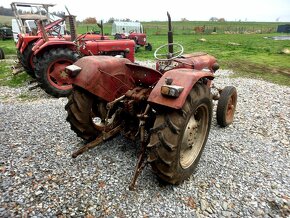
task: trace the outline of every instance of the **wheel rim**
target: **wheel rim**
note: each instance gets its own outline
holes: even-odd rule
[[[73,62],[73,61],[65,59],[59,59],[50,64],[50,65],[48,68],[47,77],[50,84],[56,88],[62,90],[68,90],[72,88],[72,81],[71,79],[65,71],[65,67],[72,64]]]
[[[180,164],[183,169],[185,169],[191,166],[198,156],[201,151],[202,148],[206,137],[208,127],[209,115],[208,107],[204,104],[201,104],[195,111],[190,118],[185,128],[182,141],[180,155]]]
[[[233,121],[236,105],[237,99],[237,95],[238,94],[234,93],[230,96],[227,106],[226,117],[226,122],[228,123],[232,123]]]

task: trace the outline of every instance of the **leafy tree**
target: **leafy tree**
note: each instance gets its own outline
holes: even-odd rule
[[[111,17],[108,21],[108,23],[114,23],[115,19],[116,18]]]
[[[96,24],[97,22],[96,18],[92,17],[90,17],[86,18],[83,22],[83,23],[88,24]]]
[[[219,20],[218,19],[217,17],[212,17],[208,20],[211,21],[215,22]]]

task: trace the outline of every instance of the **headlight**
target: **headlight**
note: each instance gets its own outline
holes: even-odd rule
[[[71,77],[75,77],[79,74],[82,69],[82,68],[75,65],[70,65],[65,68],[65,72]]]
[[[175,98],[179,97],[179,96],[183,90],[184,88],[185,87],[174,85],[165,85],[161,86],[161,93],[162,95],[171,97]]]

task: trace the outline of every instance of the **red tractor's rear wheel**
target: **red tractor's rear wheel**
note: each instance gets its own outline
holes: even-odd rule
[[[67,120],[70,124],[73,131],[80,137],[86,140],[90,141],[94,139],[100,135],[104,130],[107,131],[111,130],[119,124],[119,117],[117,113],[109,114],[108,119],[106,124],[107,113],[108,111],[106,107],[107,101],[102,100],[85,90],[79,87],[74,87],[72,92],[68,99],[68,103],[66,104],[65,109],[68,115]]]
[[[226,86],[222,91],[219,98],[217,107],[216,116],[218,125],[222,126],[220,127],[225,127],[229,125],[233,122],[234,116],[235,111],[237,102],[237,91],[235,87],[231,86]]]
[[[177,184],[188,178],[192,174],[198,163],[207,140],[210,128],[212,116],[212,101],[210,97],[210,90],[205,84],[196,84],[191,91],[187,98],[186,102],[180,110],[166,110],[156,115],[156,119],[151,134],[150,142],[148,146],[149,150],[149,156],[148,160],[150,163],[154,172],[163,180],[172,184]]]
[[[38,81],[42,89],[43,89],[49,94],[56,97],[64,97],[69,95],[71,91],[72,87],[72,82],[70,78],[65,71],[65,67],[74,63],[78,58],[78,54],[75,52],[67,48],[58,48],[56,49],[51,49],[43,54],[42,56],[38,58],[35,67],[35,74]]]

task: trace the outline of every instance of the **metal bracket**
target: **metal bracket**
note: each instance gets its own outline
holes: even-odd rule
[[[145,132],[145,127],[146,120],[148,117],[148,115],[147,114],[150,108],[150,107],[149,103],[146,108],[144,113],[142,114],[137,115],[140,121],[139,128],[141,145],[141,149],[137,164],[135,168],[134,174],[133,177],[129,186],[129,190],[133,190],[135,189],[135,185],[138,177],[147,164],[149,162],[145,160],[146,154],[146,148],[147,148]]]
[[[89,143],[85,145],[76,151],[72,154],[72,157],[75,158],[81,154],[87,151],[88,150],[93,148],[100,144],[102,142],[112,137],[118,133],[119,133],[122,128],[121,129],[121,124],[113,129],[105,133],[105,136],[104,134],[100,134],[102,135],[96,138],[96,139]]]

